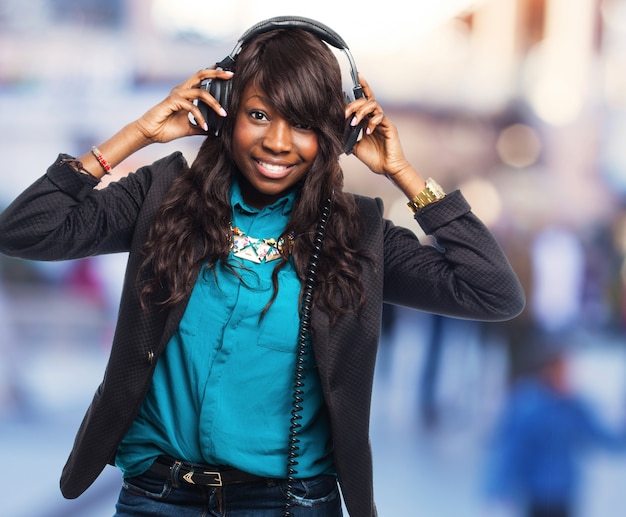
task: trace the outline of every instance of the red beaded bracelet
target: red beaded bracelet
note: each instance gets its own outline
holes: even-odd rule
[[[92,152],[95,157],[103,169],[105,173],[105,174],[109,174],[111,170],[111,166],[108,162],[104,157],[98,148],[94,146],[92,149]]]

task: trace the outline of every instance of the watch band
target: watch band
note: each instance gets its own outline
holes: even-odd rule
[[[407,205],[414,214],[419,210],[432,203],[444,198],[446,194],[440,185],[431,178],[426,179],[426,187],[407,203]]]

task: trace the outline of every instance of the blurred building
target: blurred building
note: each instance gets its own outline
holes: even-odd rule
[[[597,328],[621,329],[624,321],[622,265],[626,251],[622,209],[626,183],[626,155],[621,144],[626,128],[624,85],[626,81],[626,0],[457,0],[408,6],[397,0],[373,17],[368,9],[356,10],[326,0],[297,8],[281,1],[259,3],[241,0],[218,6],[193,0],[174,2],[158,0],[32,0],[0,0],[0,149],[5,156],[20,156],[11,167],[0,170],[0,205],[8,202],[43,172],[60,151],[78,155],[141,114],[196,69],[211,65],[230,51],[239,35],[256,21],[287,12],[319,19],[342,34],[351,48],[359,68],[373,86],[385,108],[400,129],[408,157],[427,176],[436,177],[446,189],[462,188],[474,210],[498,235],[526,286],[530,308],[515,324],[533,326],[536,292],[532,250],[534,241],[546,228],[557,227],[576,235],[583,253],[576,290],[580,315],[572,325],[591,325]],[[400,224],[413,225],[400,193],[382,178],[364,177],[357,159],[344,159],[347,189],[385,197],[388,215]],[[192,138],[142,150],[116,169],[122,175],[177,148],[193,160],[200,138]]]
[[[373,9],[355,7],[354,3],[319,0],[302,5],[284,0],[212,2],[193,0],[0,0],[0,153],[9,158],[0,169],[0,209],[40,175],[61,151],[79,155],[140,115],[196,70],[211,65],[229,52],[242,32],[258,21],[276,15],[303,15],[322,21],[343,36],[385,110],[399,128],[407,156],[425,175],[434,177],[448,190],[461,187],[476,213],[495,231],[525,286],[530,306],[517,320],[491,329],[509,344],[509,364],[517,363],[529,330],[545,324],[546,318],[561,313],[560,330],[574,333],[581,344],[616,343],[621,351],[626,313],[624,302],[626,239],[626,147],[626,0],[446,0],[411,2],[389,0]],[[36,362],[34,372],[14,371],[29,384],[19,397],[39,394],[42,406],[64,407],[60,399],[76,402],[85,386],[98,381],[86,373],[69,386],[50,373],[44,350],[55,350],[58,365],[73,357],[73,371],[100,372],[100,354],[93,360],[76,354],[83,343],[107,346],[124,257],[81,265],[35,264],[0,257],[0,285],[5,289],[8,325],[13,325],[12,349],[0,347],[1,372],[11,365]],[[343,158],[347,189],[384,198],[388,217],[405,226],[414,225],[403,198],[390,182],[364,174],[356,158]],[[193,160],[200,137],[142,149],[115,170],[118,176],[177,149]],[[0,402],[16,387],[4,388],[0,377]],[[577,298],[557,307],[565,295]],[[544,239],[556,233],[569,239]]]

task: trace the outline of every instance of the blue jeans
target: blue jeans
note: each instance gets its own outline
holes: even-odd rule
[[[160,516],[183,517],[280,517],[284,515],[286,500],[286,481],[269,479],[257,482],[233,484],[221,487],[183,486],[149,472],[137,477],[125,479],[116,506],[116,513],[114,517],[147,517]],[[296,480],[293,485],[290,512],[293,517],[342,517],[341,501],[335,476],[323,475],[304,480]]]

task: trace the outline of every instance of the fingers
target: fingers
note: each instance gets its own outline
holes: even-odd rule
[[[226,117],[227,114],[224,108],[203,86],[203,82],[211,79],[230,80],[233,76],[233,72],[219,69],[207,68],[197,72],[181,84],[177,86],[172,90],[171,95],[177,96],[185,100],[184,107],[188,113],[190,122],[193,125],[208,131],[207,121],[201,110],[198,106],[199,103],[203,103],[222,117]]]
[[[202,81],[215,78],[227,80],[233,77],[233,72],[220,69],[210,68],[206,68],[198,71],[177,87],[186,89],[199,88]]]
[[[366,119],[367,123],[364,128],[365,134],[371,134],[375,129],[384,119],[384,113],[381,107],[376,100],[373,92],[370,86],[360,73],[359,75],[360,83],[362,87],[364,96],[346,105],[345,112],[345,117],[349,120],[352,126],[357,126],[362,120]]]

